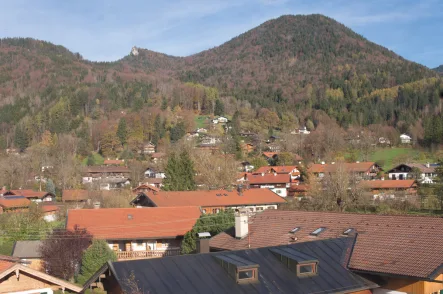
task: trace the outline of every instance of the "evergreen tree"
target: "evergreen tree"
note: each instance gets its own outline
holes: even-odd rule
[[[182,122],[178,122],[175,126],[171,128],[170,133],[170,138],[171,142],[175,142],[182,138],[186,133],[186,129],[184,123]]]
[[[127,140],[128,133],[126,121],[123,117],[119,122],[117,132],[116,134],[119,139],[121,144],[123,145],[126,144]]]
[[[215,103],[214,114],[216,116],[220,116],[224,115],[225,110],[223,102],[219,99],[216,99]]]
[[[115,253],[110,249],[106,241],[102,240],[93,240],[92,244],[84,253],[82,257],[81,272],[77,279],[79,283],[83,284],[99,269],[108,261],[117,261],[117,257]]]
[[[18,147],[21,151],[25,150],[28,146],[29,142],[27,134],[23,126],[19,125],[18,125],[15,130],[15,136],[14,140],[16,147]]]
[[[163,97],[161,106],[161,110],[163,110],[163,111],[167,109],[168,105],[167,101],[165,97]]]
[[[173,153],[169,156],[167,164],[165,171],[166,177],[164,181],[164,185],[163,190],[170,191],[187,191],[196,189],[194,164],[186,151],[184,151],[178,155]]]
[[[95,159],[93,155],[91,153],[89,156],[88,154],[87,161],[87,166],[91,166],[95,165]]]
[[[216,214],[208,215],[203,215],[199,218],[194,226],[191,231],[187,232],[184,237],[181,247],[182,254],[186,254],[195,253],[197,237],[197,233],[205,232],[209,232],[212,237],[228,229],[234,225],[234,214],[232,210],[222,211]]]
[[[46,192],[51,193],[54,195],[56,195],[55,186],[52,180],[53,179],[48,179],[46,183]]]

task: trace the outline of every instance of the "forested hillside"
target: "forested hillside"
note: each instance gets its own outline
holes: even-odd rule
[[[440,73],[443,73],[443,65],[439,65],[441,66],[436,67],[434,70]]]
[[[184,135],[184,131],[195,129],[194,114],[213,115],[217,104],[224,105],[223,113],[240,117],[242,129],[266,133],[273,129],[287,131],[300,125],[307,125],[312,129],[318,127],[325,114],[344,128],[377,124],[391,126],[406,132],[423,126],[423,118],[441,114],[442,80],[430,69],[402,58],[393,52],[371,42],[330,18],[319,15],[285,16],[267,22],[215,48],[184,58],[176,57],[138,48],[138,54],[130,54],[118,61],[110,63],[97,63],[84,60],[80,54],[43,41],[20,38],[0,40],[0,120],[2,131],[0,147],[18,147],[22,149],[40,141],[46,130],[54,134],[71,133],[82,141],[85,155],[90,151],[119,144],[114,134],[120,118],[126,118],[133,147],[150,140],[167,145]]]

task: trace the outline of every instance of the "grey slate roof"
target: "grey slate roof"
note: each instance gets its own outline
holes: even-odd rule
[[[41,258],[41,254],[39,249],[42,243],[42,241],[16,241],[14,245],[12,256],[14,257],[23,258]]]
[[[346,268],[348,257],[355,238],[346,237],[293,244],[283,246],[234,251],[168,257],[155,259],[124,261],[110,263],[109,267],[118,281],[124,292],[130,291],[127,281],[132,277],[137,283],[138,288],[145,293],[228,293],[232,294],[239,293],[345,293],[369,289],[377,288],[377,285],[352,272]],[[273,248],[290,248],[318,259],[318,275],[307,277],[299,277],[282,264],[270,250]],[[215,257],[221,255],[234,255],[258,265],[259,282],[254,282],[237,284],[217,262]]]

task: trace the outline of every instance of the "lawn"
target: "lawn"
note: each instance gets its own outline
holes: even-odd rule
[[[200,116],[195,116],[195,118],[194,119],[196,128],[207,128],[208,122],[208,116],[206,115],[202,115]]]
[[[92,153],[93,156],[95,165],[102,165],[104,162],[104,158],[99,154],[95,152]],[[87,165],[88,157],[87,157],[82,161],[82,165],[86,166]]]
[[[386,171],[401,163],[416,162],[420,162],[424,163],[429,162],[433,162],[434,158],[428,153],[417,149],[409,148],[388,148],[378,149],[372,153],[371,158],[370,156],[371,161],[379,162],[383,163],[383,169]]]

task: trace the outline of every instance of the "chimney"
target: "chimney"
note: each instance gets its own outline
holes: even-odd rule
[[[428,168],[430,167],[430,163],[428,161],[426,164],[427,169]]]
[[[243,196],[243,185],[241,184],[239,184],[237,188],[237,193],[238,191],[239,196]]]
[[[323,161],[320,163],[323,165],[325,165],[325,162]]]
[[[93,208],[95,209],[99,209],[101,205],[100,202],[96,201],[98,202],[94,202],[93,204]]]
[[[235,215],[235,237],[239,239],[241,239],[247,236],[248,234],[248,211],[245,209],[237,209],[234,215]]]
[[[264,176],[266,174],[262,172],[261,175],[262,176]]]
[[[210,252],[209,241],[211,236],[209,232],[203,232],[201,233],[197,233],[198,241],[197,239],[196,247],[197,253],[208,253]]]
[[[277,174],[278,173],[274,172],[274,176],[277,176]]]

